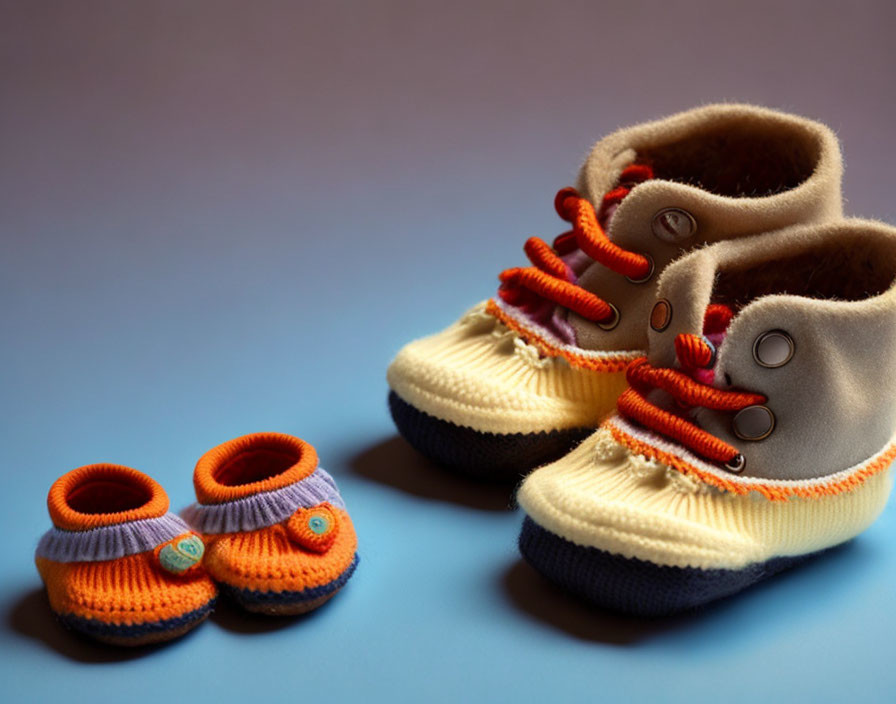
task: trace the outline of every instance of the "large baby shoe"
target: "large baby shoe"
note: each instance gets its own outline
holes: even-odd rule
[[[617,414],[567,456],[528,475],[517,496],[526,515],[519,545],[525,558],[546,577],[602,606],[650,616],[693,607],[734,593],[813,554],[847,541],[866,529],[882,510],[892,487],[891,463],[896,455],[896,396],[890,383],[896,374],[896,229],[876,222],[850,220],[819,226],[806,226],[707,247],[675,262],[663,273],[649,323],[649,356],[635,361],[627,370],[629,386],[619,398]]]
[[[311,445],[293,436],[276,433],[256,433],[231,440],[205,453],[196,464],[194,479],[197,501],[183,512],[186,520],[204,536],[207,547],[205,565],[223,591],[246,610],[271,614],[300,614],[318,607],[338,592],[351,576],[357,564],[357,541],[354,528],[333,478],[318,465],[317,453]]]
[[[422,453],[443,464],[482,478],[509,479],[560,455],[589,434],[610,411],[625,385],[624,368],[647,348],[646,323],[654,300],[657,279],[669,262],[694,247],[800,223],[828,221],[841,214],[841,164],[838,141],[826,126],[794,116],[744,105],[712,105],[613,133],[595,145],[580,172],[577,189],[562,189],[554,202],[558,215],[572,226],[549,245],[534,236],[524,246],[532,265],[503,271],[497,297],[475,307],[446,330],[406,345],[388,369],[390,411],[401,434]]]
[[[51,608],[66,626],[111,644],[134,646],[174,639],[195,627],[209,615],[218,591],[202,567],[204,544],[182,519],[168,511],[170,501],[161,486],[147,475],[125,466],[97,464],[78,468],[60,477],[51,487],[48,497],[49,514],[54,527],[41,538],[36,553],[36,566],[46,586]]]

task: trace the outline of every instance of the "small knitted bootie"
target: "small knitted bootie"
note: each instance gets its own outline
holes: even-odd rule
[[[54,527],[43,536],[36,551],[36,566],[46,586],[51,608],[66,626],[110,644],[134,646],[170,640],[194,628],[210,614],[218,590],[202,568],[203,542],[180,517],[168,512],[169,500],[163,488],[149,476],[125,466],[97,464],[78,468],[60,477],[51,487],[48,498],[49,513]]]
[[[896,229],[876,222],[850,220],[820,226],[800,227],[704,248],[673,263],[663,275],[649,325],[649,356],[637,360],[626,370],[630,387],[620,396],[617,414],[567,456],[528,475],[517,496],[526,516],[519,544],[525,559],[545,576],[604,607],[645,615],[657,615],[690,608],[734,593],[809,556],[847,541],[864,531],[883,510],[892,486],[891,464],[896,454],[896,399],[890,381],[896,377]]]
[[[193,477],[197,500],[182,515],[202,535],[207,545],[206,567],[223,591],[246,610],[271,614],[298,614],[313,610],[331,598],[350,578],[358,562],[356,533],[332,476],[318,466],[318,456],[311,445],[293,436],[275,433],[259,433],[236,438],[210,450],[198,460]]]
[[[841,162],[837,139],[825,125],[750,105],[711,105],[617,132],[596,143],[580,172],[577,190],[562,189],[554,202],[558,215],[572,227],[551,245],[532,237],[524,248],[532,265],[503,271],[497,297],[479,305],[441,333],[405,345],[388,369],[390,409],[399,431],[419,451],[445,465],[484,479],[514,479],[533,467],[559,457],[598,426],[625,387],[624,368],[647,348],[646,327],[659,277],[670,261],[696,247],[801,223],[829,221],[841,214]]]

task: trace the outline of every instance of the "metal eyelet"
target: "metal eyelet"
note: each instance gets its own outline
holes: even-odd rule
[[[677,244],[693,236],[697,230],[697,223],[694,217],[686,211],[679,208],[670,207],[662,209],[654,216],[651,226],[654,235],[662,241],[673,244]]]
[[[672,316],[672,307],[670,302],[666,298],[661,298],[655,304],[651,312],[649,320],[650,327],[657,332],[661,332],[668,328],[671,322]]]
[[[742,454],[738,454],[724,465],[727,470],[733,473],[740,473],[745,469],[746,461]]]
[[[710,340],[703,336],[703,340],[705,344],[710,348],[711,354],[710,359],[708,363],[704,365],[703,369],[713,369],[715,366],[717,360],[718,350],[715,344],[713,344]]]
[[[653,276],[655,272],[655,264],[653,258],[647,253],[640,255],[645,257],[649,264],[649,269],[645,276],[639,279],[634,279],[630,277],[625,277],[631,284],[642,284],[648,282]]]
[[[614,329],[619,323],[621,317],[618,309],[612,303],[607,303],[613,313],[613,317],[609,320],[604,322],[597,322],[598,327],[606,331]]]
[[[748,441],[759,441],[769,436],[774,430],[776,423],[775,416],[769,408],[763,405],[754,405],[741,409],[732,420],[732,430],[738,438]]]
[[[753,358],[758,365],[768,368],[777,368],[783,366],[789,362],[793,356],[795,349],[794,341],[789,334],[782,330],[772,330],[759,335],[754,342],[752,350]]]

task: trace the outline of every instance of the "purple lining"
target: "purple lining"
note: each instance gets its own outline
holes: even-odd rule
[[[279,523],[293,514],[298,507],[310,508],[328,500],[336,508],[344,509],[345,505],[334,480],[325,470],[318,468],[315,472],[298,482],[272,491],[262,492],[236,500],[218,504],[192,504],[182,512],[183,518],[199,532],[214,534],[256,530]]]
[[[127,522],[80,531],[63,530],[55,527],[44,534],[37,547],[36,556],[59,562],[104,561],[153,550],[158,545],[190,531],[189,527],[177,514],[167,513],[160,517]]]
[[[574,329],[567,319],[566,314],[568,312],[558,306],[554,310],[551,319],[551,325],[563,342],[569,345],[576,345],[576,334]]]

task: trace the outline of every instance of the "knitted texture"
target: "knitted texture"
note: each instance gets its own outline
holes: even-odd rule
[[[403,400],[394,392],[390,392],[388,399],[390,411],[395,424],[404,438],[418,451],[442,465],[477,479],[500,482],[516,482],[532,468],[559,458],[594,431],[589,428],[575,428],[539,433],[498,434],[481,432],[441,420],[423,412]]]
[[[882,470],[851,491],[809,498],[793,497],[785,501],[771,500],[756,492],[742,494],[719,490],[685,474],[670,465],[633,451],[617,440],[607,427],[589,437],[567,456],[530,474],[519,489],[517,501],[530,518],[548,531],[577,544],[662,565],[708,569],[740,569],[778,557],[815,552],[851,539],[867,528],[883,510],[893,484],[892,472]],[[622,422],[614,416],[613,425]]]
[[[741,495],[756,494],[773,501],[786,501],[794,497],[811,498],[833,496],[860,488],[867,480],[886,473],[896,458],[896,435],[880,451],[864,461],[835,473],[811,480],[765,480],[734,475],[708,463],[691,453],[684,447],[634,425],[619,416],[611,416],[603,425],[620,445],[651,462],[660,463],[710,487]]]
[[[549,532],[527,517],[524,522],[519,539],[519,548],[526,561],[547,578],[564,588],[600,607],[644,617],[657,617],[691,609],[733,594],[808,559],[810,555],[777,558],[761,563],[755,563],[738,570],[671,567],[632,558],[626,558],[591,547],[582,547]]]
[[[533,472],[519,489],[518,500],[530,520],[522,544],[533,564],[554,579],[599,602],[634,608],[619,595],[626,587],[643,594],[648,611],[692,605],[734,592],[793,560],[840,544],[864,532],[883,510],[893,485],[892,463],[896,457],[896,405],[885,381],[896,371],[896,228],[872,221],[845,220],[819,225],[804,225],[704,248],[670,263],[662,276],[650,325],[648,356],[634,361],[625,372],[631,387],[620,396],[617,413],[567,457]],[[658,602],[657,592],[681,589]]]
[[[356,555],[349,567],[338,578],[321,585],[307,588],[301,591],[276,591],[264,592],[246,589],[239,589],[223,585],[222,589],[229,597],[249,610],[277,614],[296,614],[310,611],[324,603],[343,587],[353,574],[360,559]]]
[[[193,504],[183,511],[183,516],[189,524],[202,533],[225,533],[260,529],[286,520],[299,508],[310,508],[326,501],[343,510],[345,506],[334,480],[325,470],[318,468],[313,473],[294,483],[274,490],[262,492],[220,504]]]
[[[102,641],[115,645],[137,646],[163,642],[187,633],[208,617],[214,609],[217,600],[213,599],[191,612],[164,620],[134,624],[109,624],[93,619],[84,618],[73,615],[58,615],[59,621],[66,627]]]
[[[416,447],[436,461],[474,476],[497,479],[520,474],[557,452],[557,439],[597,425],[611,411],[624,388],[623,369],[647,348],[647,323],[659,281],[671,262],[684,253],[721,240],[734,239],[803,222],[828,222],[841,214],[839,145],[828,127],[797,117],[746,105],[714,105],[619,131],[596,144],[579,176],[577,189],[563,188],[555,198],[555,210],[570,227],[550,244],[534,236],[523,247],[530,264],[502,271],[497,296],[440,333],[410,343],[400,350],[386,374],[392,394],[419,413],[395,413],[396,400],[389,398],[400,432]],[[714,349],[700,340],[682,338],[683,355],[699,366],[711,364]],[[470,438],[471,450],[444,450],[460,436]],[[633,412],[646,409],[643,402],[628,396]]]
[[[203,543],[178,516],[168,513],[168,498],[161,486],[149,477],[133,469],[114,465],[91,465],[71,471],[55,482],[48,495],[48,507],[55,526],[40,540],[34,561],[46,586],[51,607],[64,624],[91,637],[119,645],[138,645],[166,640],[182,635],[207,617],[217,594],[215,585],[202,569]]]
[[[440,333],[408,344],[399,353],[388,369],[387,378],[391,389],[405,402],[435,418],[480,432],[497,435],[514,434],[533,434],[555,430],[595,428],[612,409],[619,394],[625,386],[624,369],[629,362],[639,356],[638,352],[582,352],[582,365],[574,366],[562,356],[546,356],[536,338],[528,335],[533,326],[518,317],[509,326],[487,311],[500,303],[478,304],[454,324]],[[551,343],[573,355],[573,348],[551,337]],[[516,314],[507,308],[508,321]]]
[[[198,462],[193,476],[198,501],[183,513],[195,528],[202,531],[208,547],[204,564],[225,593],[248,610],[274,614],[300,614],[324,603],[344,585],[357,565],[357,541],[352,523],[332,477],[319,467],[315,448],[298,438],[279,433],[260,433],[237,438],[210,450]]]
[[[852,539],[867,528],[883,510],[894,482],[887,455],[867,463],[881,468],[847,490],[836,493],[813,492],[812,482],[791,482],[789,500],[770,499],[756,489],[741,493],[724,491],[615,439],[623,426],[628,434],[636,431],[621,418],[613,417],[605,428],[592,435],[566,457],[529,475],[516,496],[530,523],[520,542],[527,560],[545,576],[603,606],[645,614],[656,614],[690,607],[731,594],[807,555],[818,552]],[[771,482],[768,490],[777,490],[788,483]],[[848,470],[861,476],[862,466]],[[639,442],[654,441],[641,433]],[[825,477],[815,481],[824,487]]]
[[[175,514],[167,513],[159,517],[92,528],[84,531],[71,531],[53,528],[42,537],[37,548],[37,556],[58,562],[67,562],[112,560],[117,558],[152,550],[157,546],[191,530],[186,522]]]
[[[521,344],[528,345],[538,353],[540,359],[560,358],[574,369],[595,372],[613,373],[625,370],[631,360],[639,355],[638,351],[600,350],[586,350],[556,338],[548,332],[533,325],[532,321],[528,320],[512,307],[497,299],[491,299],[485,305],[484,311],[495,318],[505,327],[521,339]]]

